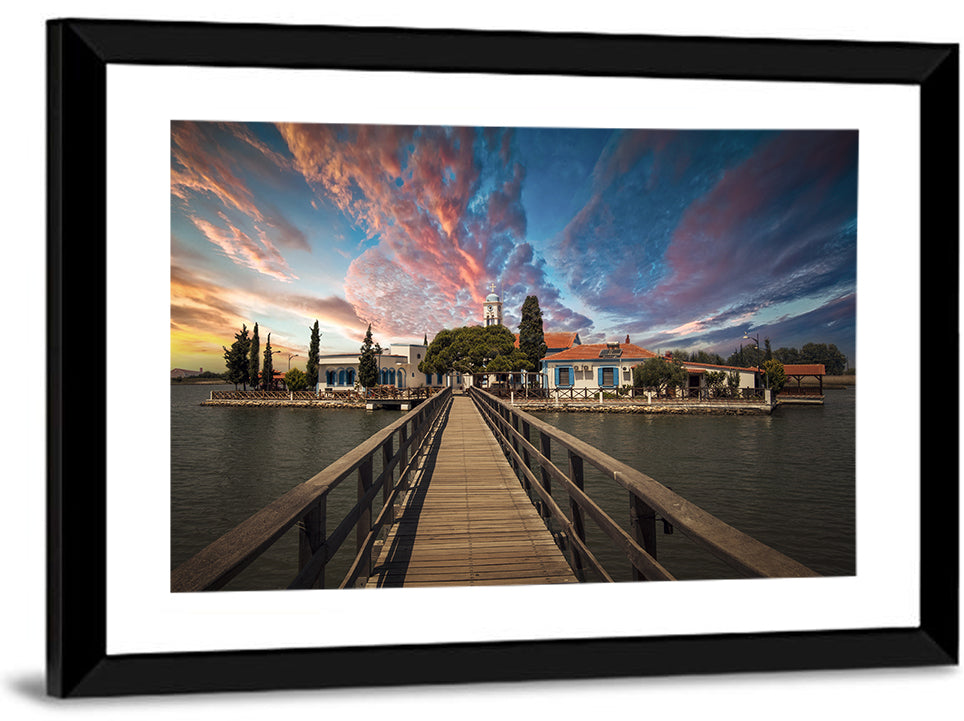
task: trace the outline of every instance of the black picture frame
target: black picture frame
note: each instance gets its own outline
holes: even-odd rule
[[[106,386],[106,375],[86,366],[84,384],[69,382],[77,367],[65,349],[89,345],[106,313],[106,128],[107,65],[122,64],[550,74],[909,85],[920,88],[921,168],[921,338],[939,339],[943,355],[957,358],[959,174],[959,46],[932,44],[331,27],[58,19],[48,22],[48,605],[47,692],[58,697],[419,684],[785,670],[861,668],[955,664],[958,660],[958,407],[955,393],[921,393],[920,626],[904,628],[428,645],[112,655],[106,654],[106,397],[90,389]],[[371,668],[393,669],[392,675],[371,675]],[[70,298],[83,296],[82,308]],[[80,233],[87,242],[71,242]]]

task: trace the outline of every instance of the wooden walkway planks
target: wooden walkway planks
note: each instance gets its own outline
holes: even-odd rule
[[[404,586],[444,586],[576,583],[576,578],[525,493],[492,434],[469,397],[454,396],[447,421],[423,462],[424,471],[409,493],[397,523],[391,528],[366,586],[371,587]]]

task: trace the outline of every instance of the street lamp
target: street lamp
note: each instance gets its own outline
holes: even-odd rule
[[[743,339],[753,340],[755,344],[755,349],[760,350],[759,345],[759,337],[758,335],[754,337],[749,336],[749,330],[748,328],[743,337]],[[765,370],[763,373],[764,387],[766,389],[768,389],[768,376]]]
[[[290,362],[293,357],[299,357],[299,354],[295,353],[296,354],[289,354],[288,357],[288,370],[290,370]]]

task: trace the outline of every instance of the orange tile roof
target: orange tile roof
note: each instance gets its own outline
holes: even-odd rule
[[[578,334],[575,332],[550,332],[544,334],[544,339],[548,348],[569,348],[573,346]]]
[[[547,356],[545,360],[550,361],[573,360],[607,360],[599,358],[599,353],[609,346],[605,343],[599,344],[583,344],[574,346],[555,354]],[[654,358],[657,354],[633,344],[623,344],[618,345],[623,350],[621,358],[608,360],[629,360]]]
[[[825,375],[825,366],[822,364],[784,364],[784,373],[787,375],[812,375],[821,376]]]
[[[548,348],[562,348],[567,349],[572,347],[578,335],[578,332],[544,332],[544,341]],[[519,335],[515,333],[514,347],[519,348]]]

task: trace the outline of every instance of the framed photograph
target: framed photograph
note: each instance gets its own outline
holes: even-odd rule
[[[48,694],[64,697],[957,664],[958,647],[957,396],[924,383],[925,349],[958,323],[959,53],[957,45],[86,20],[63,19],[48,23]],[[316,580],[341,516],[318,522],[315,499],[277,527],[294,531],[302,585],[227,585],[248,559],[215,568],[197,553],[250,514],[218,481],[232,454],[256,453],[243,433],[230,443],[203,440],[204,420],[179,428],[171,377],[232,369],[231,325],[219,337],[212,323],[286,309],[306,336],[299,344],[276,315],[262,335],[264,399],[295,396],[311,316],[324,312],[327,356],[317,360],[306,404],[346,398],[364,369],[352,330],[385,330],[374,380],[352,397],[363,403],[422,401],[428,411],[470,381],[426,372],[430,337],[452,325],[524,326],[530,289],[537,287],[555,347],[524,380],[493,377],[511,400],[489,418],[522,457],[529,416],[508,420],[518,396],[620,403],[619,385],[635,386],[627,358],[672,360],[681,338],[703,343],[717,327],[747,323],[735,342],[761,354],[745,388],[727,358],[689,357],[678,397],[728,400],[724,368],[748,405],[772,397],[760,336],[803,319],[824,329],[862,375],[845,430],[779,441],[843,466],[847,477],[804,490],[791,469],[772,482],[773,495],[818,498],[794,511],[792,532],[820,551],[812,560],[767,554],[736,535],[728,554],[752,579],[695,570],[678,583],[619,583],[662,577],[651,535],[709,537],[682,524],[679,508],[632,505],[634,538],[615,530],[634,565],[631,577],[609,577],[581,547],[583,522],[561,518],[561,546],[584,560],[533,583],[355,590]],[[381,469],[405,466],[402,444],[430,436],[431,419],[402,432],[378,462],[357,460],[358,495],[393,505]],[[645,292],[652,307],[685,304],[696,289],[717,288],[720,299],[686,321],[681,313],[631,315]],[[312,425],[300,459],[318,472],[330,463],[325,433]],[[273,500],[272,477],[303,473],[303,466],[272,461],[253,480]],[[378,509],[356,514],[358,548],[374,548]],[[756,260],[769,237],[789,237],[783,256],[766,266]],[[607,468],[625,488],[653,469],[644,455],[638,468]],[[252,542],[248,530],[222,538],[219,558]],[[376,577],[361,549],[346,578]],[[745,440],[750,466],[782,448],[761,449]],[[97,348],[105,363],[81,367],[82,349]],[[643,444],[632,435],[617,443],[615,458]],[[748,506],[733,470],[731,506]],[[825,372],[800,362],[794,383]],[[569,477],[580,488],[583,460],[569,460]],[[679,453],[657,444],[665,463],[683,466]],[[622,188],[618,197],[594,192],[604,183]],[[551,515],[552,497],[541,498],[538,514]],[[183,522],[208,533],[185,539]],[[704,429],[690,444],[711,443]]]

